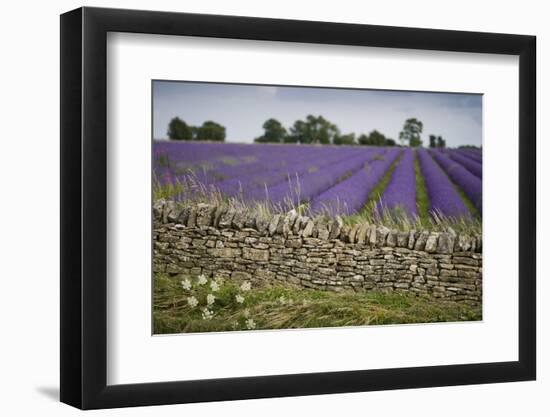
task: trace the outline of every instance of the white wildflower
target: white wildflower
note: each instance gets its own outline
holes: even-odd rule
[[[202,311],[202,319],[205,320],[210,320],[214,316],[214,312],[212,311],[207,308],[203,308]]]
[[[215,292],[219,290],[219,285],[216,281],[212,281],[210,285],[212,291]]]
[[[294,303],[293,299],[291,298],[290,297],[287,301],[288,306],[289,305],[293,305]]]
[[[206,284],[208,280],[207,279],[205,275],[203,274],[202,274],[198,276],[198,284],[201,285],[202,285]]]
[[[197,306],[198,304],[198,300],[193,296],[189,297],[187,297],[187,301],[188,305],[192,307],[193,308]]]
[[[186,279],[181,281],[181,286],[182,284],[183,289],[188,290],[190,290],[192,288],[192,284],[190,280],[186,278]]]
[[[245,309],[244,312],[244,316],[245,318],[249,318],[250,316],[250,311],[249,309]]]
[[[240,289],[245,292],[249,291],[251,289],[251,285],[250,282],[246,281],[241,284]]]
[[[281,296],[280,296],[278,300],[281,305],[285,305],[287,301],[285,297],[283,295]]]
[[[240,304],[242,304],[243,303],[245,299],[242,295],[239,294],[235,296],[236,302]]]
[[[253,319],[247,319],[246,321],[246,325],[247,329],[251,330],[256,328],[256,324]]]
[[[217,276],[215,279],[216,283],[220,286],[222,286],[224,282],[224,278],[221,276]]]
[[[207,305],[209,306],[213,304],[214,304],[216,297],[212,294],[208,294],[206,299],[207,301]]]

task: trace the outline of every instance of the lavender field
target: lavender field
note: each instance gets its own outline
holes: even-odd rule
[[[481,151],[477,149],[431,149],[402,147],[328,146],[285,144],[236,144],[231,143],[155,141],[153,145],[153,171],[155,196],[186,201],[214,197],[251,206],[260,205],[276,211],[286,211],[298,208],[310,215],[321,214],[352,216],[366,213],[379,216],[396,214],[414,220],[419,218],[482,219],[482,164]]]

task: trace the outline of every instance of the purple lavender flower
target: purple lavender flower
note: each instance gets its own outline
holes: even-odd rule
[[[478,210],[481,215],[482,212],[482,181],[461,165],[455,162],[446,156],[440,151],[433,150],[432,154],[434,158],[451,179],[454,183],[458,185]]]
[[[380,215],[386,210],[390,212],[401,209],[409,216],[413,218],[417,216],[416,193],[416,179],[414,165],[414,151],[410,149],[405,149],[400,159],[396,164],[390,180],[381,197],[377,204],[376,211]]]
[[[482,155],[481,150],[471,149],[458,149],[457,152],[466,157],[475,161],[479,163],[482,163]]]
[[[464,155],[456,150],[447,150],[446,153],[450,158],[461,165],[477,177],[482,179],[482,164]]]
[[[373,155],[361,168],[348,178],[323,192],[313,199],[310,208],[312,212],[327,211],[332,214],[352,214],[358,212],[363,208],[367,201],[370,193],[376,186],[382,178],[400,152],[398,149],[391,149],[383,155]]]
[[[431,205],[431,211],[437,214],[442,214],[445,216],[458,218],[463,217],[471,217],[471,215],[454,186],[445,173],[433,159],[429,152],[424,149],[418,149],[417,155],[421,171],[426,183],[427,190]]]
[[[285,209],[308,201],[313,212],[328,210],[333,213],[350,214],[361,210],[372,192],[402,150],[395,148],[350,147],[276,144],[272,145],[154,141],[153,146],[153,175],[159,185],[182,184],[178,187],[179,199],[193,198],[196,193],[211,189],[217,190],[225,197],[239,197],[245,202],[270,202]],[[470,171],[482,166],[471,158],[481,157],[480,151],[468,151],[474,156],[466,157],[466,151],[450,151],[449,157],[440,152],[433,153],[438,163],[423,149],[418,154],[422,172],[425,177],[433,209],[449,216],[470,216],[454,186],[441,168],[445,169],[449,176],[481,210],[481,181]],[[411,216],[417,215],[414,164],[414,151],[406,149],[395,169],[377,207],[393,209],[401,207]]]
[[[305,174],[301,177],[298,176],[290,177],[287,180],[268,189],[268,197],[271,202],[282,205],[287,208],[312,200],[316,196],[344,179],[351,177],[355,173],[363,168],[366,162],[377,154],[374,150],[356,149],[355,154],[349,158],[342,160],[319,171]]]

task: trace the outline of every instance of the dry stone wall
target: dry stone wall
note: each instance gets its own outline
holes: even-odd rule
[[[254,282],[281,282],[308,288],[338,291],[347,289],[358,291],[373,290],[410,292],[456,301],[481,302],[482,280],[482,241],[480,236],[473,237],[456,233],[450,229],[446,232],[398,231],[366,223],[352,226],[345,225],[339,217],[333,218],[322,217],[308,218],[292,212],[283,215],[265,216],[250,212],[205,204],[183,206],[160,200],[154,204],[153,259],[154,271],[175,275],[213,275],[236,280],[250,280]]]

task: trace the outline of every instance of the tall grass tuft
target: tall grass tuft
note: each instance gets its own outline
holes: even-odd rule
[[[296,186],[291,190],[292,194],[277,205],[270,200],[268,188],[265,186],[265,199],[261,201],[246,201],[242,192],[232,197],[225,196],[215,185],[204,185],[195,175],[190,174],[182,177],[184,179],[163,183],[153,176],[153,199],[173,200],[184,206],[202,203],[228,207],[238,211],[245,211],[256,213],[266,219],[276,214],[283,214],[293,210],[300,215],[313,217],[320,216],[330,216],[330,212],[322,209],[316,212],[311,212],[308,200],[302,199],[299,177],[296,178]],[[382,179],[372,191],[363,211],[350,215],[345,202],[338,202],[338,209],[341,213],[344,223],[351,225],[367,222],[371,224],[380,225],[399,230],[411,230],[446,231],[451,227],[456,233],[481,234],[482,228],[482,221],[478,215],[471,218],[458,218],[446,217],[439,213],[432,211],[428,211],[429,205],[425,188],[417,178],[417,201],[419,212],[419,217],[411,217],[403,210],[398,207],[392,210],[384,209],[382,214],[378,213],[376,208],[398,160],[396,160]]]

